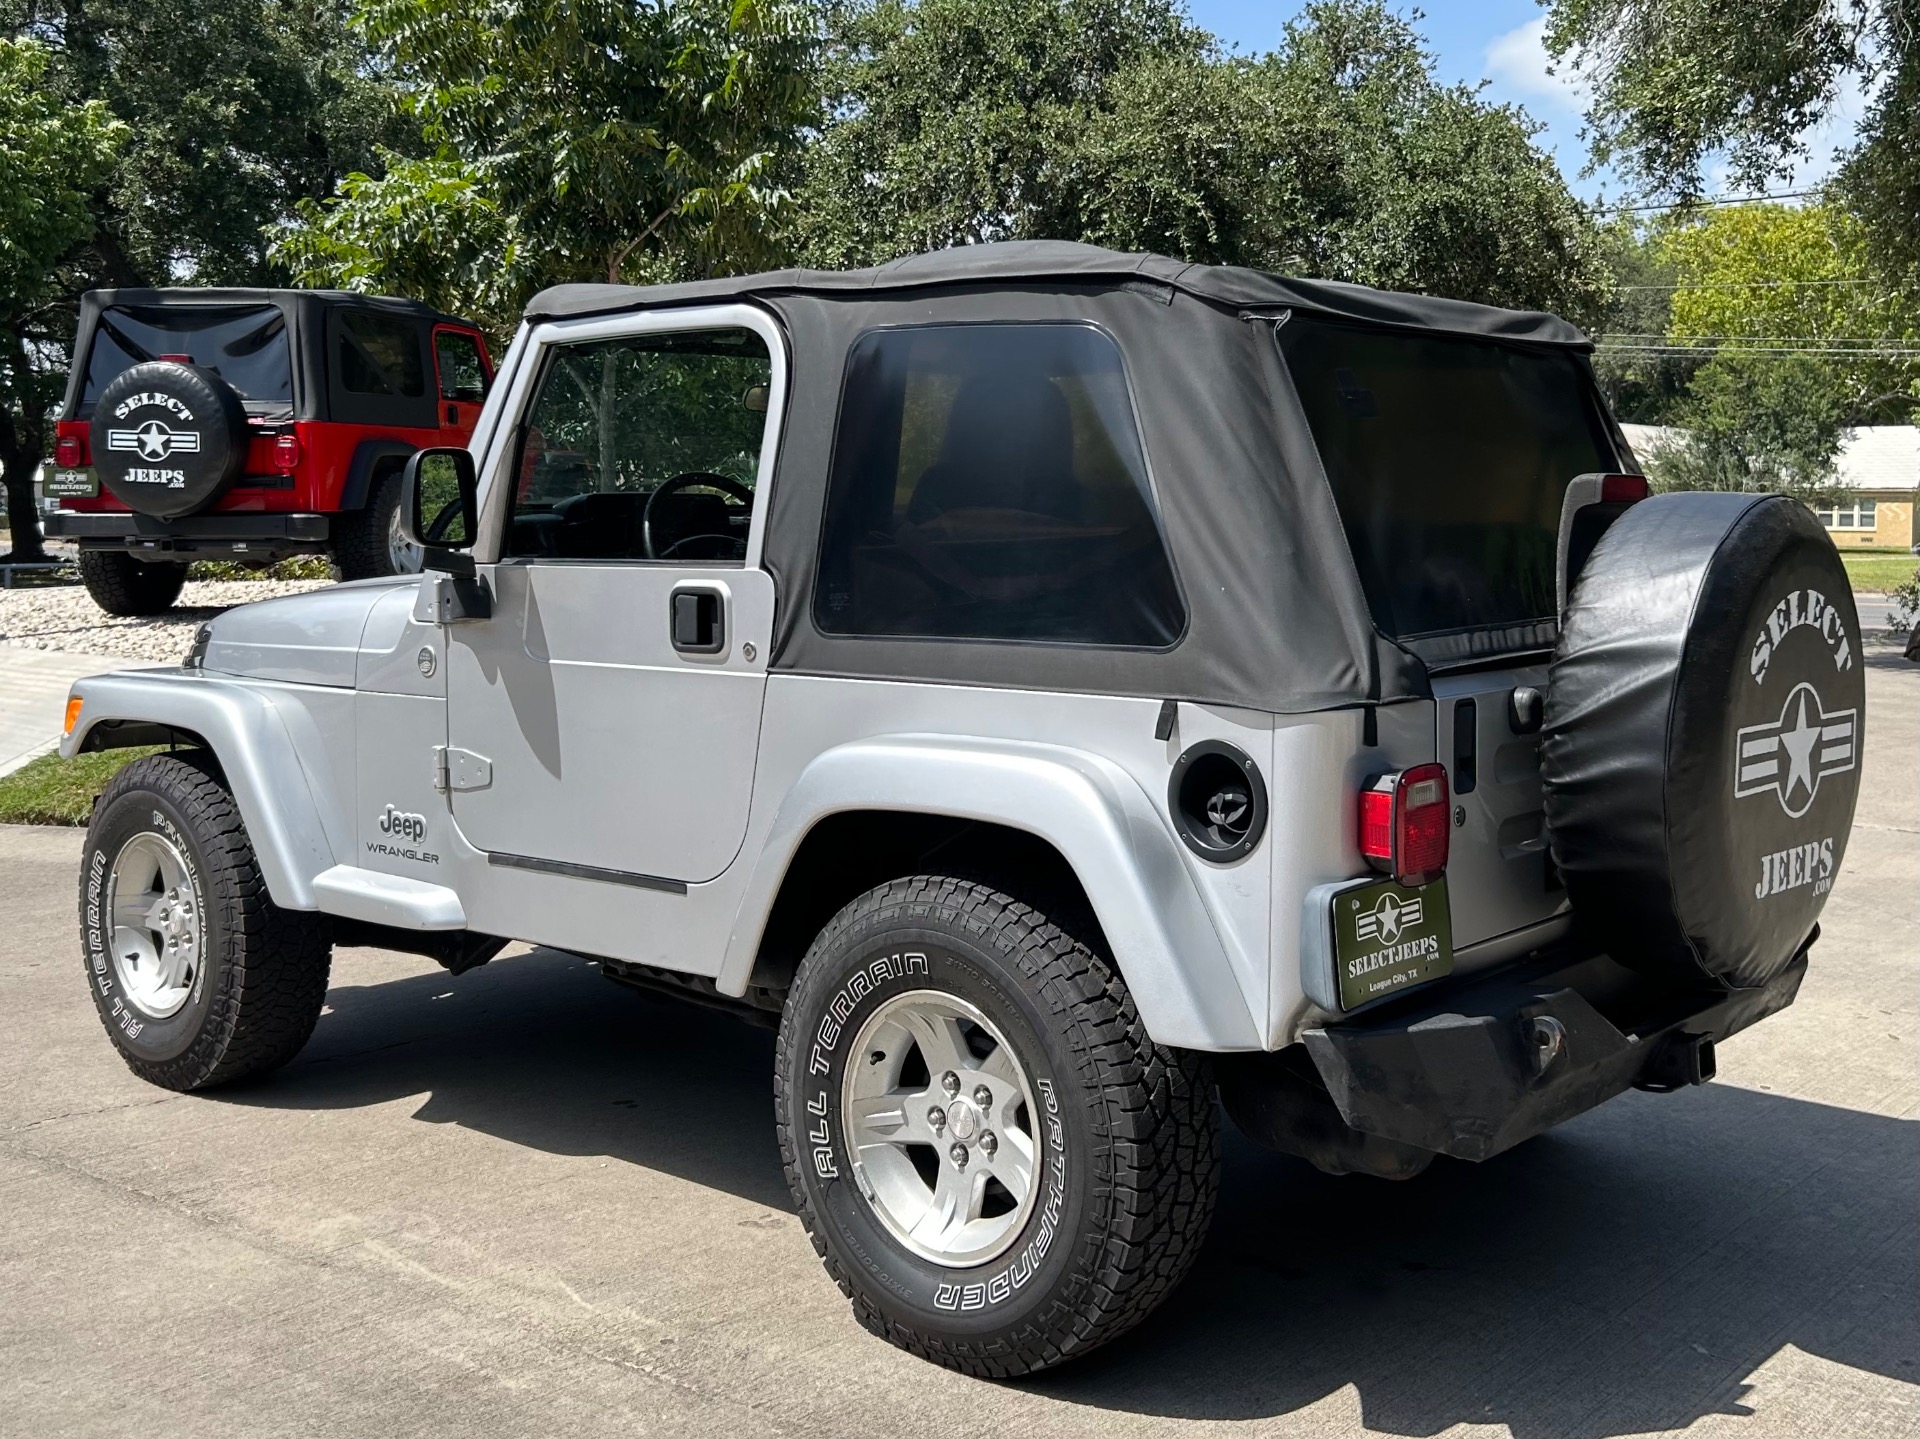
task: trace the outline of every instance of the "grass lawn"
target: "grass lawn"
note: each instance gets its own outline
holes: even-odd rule
[[[134,760],[160,751],[156,748],[134,747],[85,754],[67,761],[54,752],[39,758],[0,779],[0,823],[84,826],[90,821],[94,799],[122,767]]]
[[[1854,588],[1883,592],[1914,578],[1916,571],[1916,557],[1908,551],[1854,552],[1842,551],[1841,555]]]

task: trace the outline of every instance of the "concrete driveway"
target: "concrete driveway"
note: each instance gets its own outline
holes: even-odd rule
[[[767,1034],[615,988],[578,959],[530,952],[453,980],[423,960],[342,950],[328,1010],[308,1051],[269,1081],[208,1097],[177,1097],[136,1082],[108,1049],[81,983],[72,900],[77,834],[0,829],[0,1394],[0,1435],[63,1435],[844,1435],[880,1436],[1510,1434],[1529,1439],[1599,1439],[1630,1434],[1910,1436],[1920,1429],[1920,1075],[1915,969],[1920,953],[1920,668],[1871,656],[1866,795],[1799,1005],[1721,1048],[1719,1082],[1669,1097],[1633,1094],[1481,1167],[1443,1161],[1411,1184],[1334,1179],[1231,1139],[1223,1210],[1197,1275],[1154,1320],[1085,1363],[1022,1385],[972,1381],[911,1360],[858,1330],[792,1217],[771,1131]]]

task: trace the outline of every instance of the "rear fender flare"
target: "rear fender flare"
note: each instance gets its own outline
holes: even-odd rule
[[[317,756],[323,748],[309,736],[304,745],[295,740],[311,727],[311,719],[295,700],[267,688],[229,682],[178,669],[119,672],[80,679],[70,693],[83,701],[79,720],[59,745],[64,758],[88,750],[164,742],[168,731],[198,736],[218,759],[243,821],[271,897],[284,909],[315,910],[313,877],[337,863],[327,832],[347,833],[347,816],[333,814],[331,826],[316,795],[329,792],[325,784],[316,785],[302,750]]]
[[[387,462],[404,463],[419,447],[402,441],[390,439],[367,439],[359,443],[350,462],[346,479],[336,508],[342,512],[363,509],[369,500],[375,473]]]
[[[1258,1023],[1218,931],[1167,822],[1134,778],[1098,755],[1061,746],[934,735],[904,735],[854,742],[825,751],[808,764],[780,804],[740,904],[716,985],[724,994],[744,995],[767,921],[791,860],[809,831],[830,815],[860,810],[897,811],[971,819],[1024,830],[1052,844],[1074,869],[1149,1032],[1161,1044],[1215,1050],[1261,1048]]]

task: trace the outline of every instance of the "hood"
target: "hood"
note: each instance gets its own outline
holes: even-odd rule
[[[351,582],[308,593],[244,604],[222,613],[213,621],[201,668],[209,672],[305,684],[353,688],[363,632],[370,614],[379,602],[401,587],[411,593],[420,581],[416,575]]]

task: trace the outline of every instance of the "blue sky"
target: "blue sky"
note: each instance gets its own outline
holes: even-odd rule
[[[1430,11],[1415,22],[1435,57],[1440,78],[1447,82],[1487,82],[1486,97],[1496,102],[1518,104],[1546,128],[1535,142],[1551,151],[1574,192],[1588,198],[1623,199],[1623,187],[1611,174],[1585,175],[1588,153],[1579,135],[1584,103],[1578,85],[1566,74],[1550,74],[1541,38],[1545,13],[1535,0],[1432,0]],[[1288,19],[1303,7],[1304,0],[1187,0],[1192,18],[1242,53],[1255,54],[1274,48]],[[1832,150],[1847,140],[1865,104],[1856,87],[1843,92],[1829,121],[1810,135],[1811,156],[1789,181],[1770,187],[1776,190],[1803,189],[1830,173]],[[1721,175],[1708,175],[1708,193],[1726,192]]]

